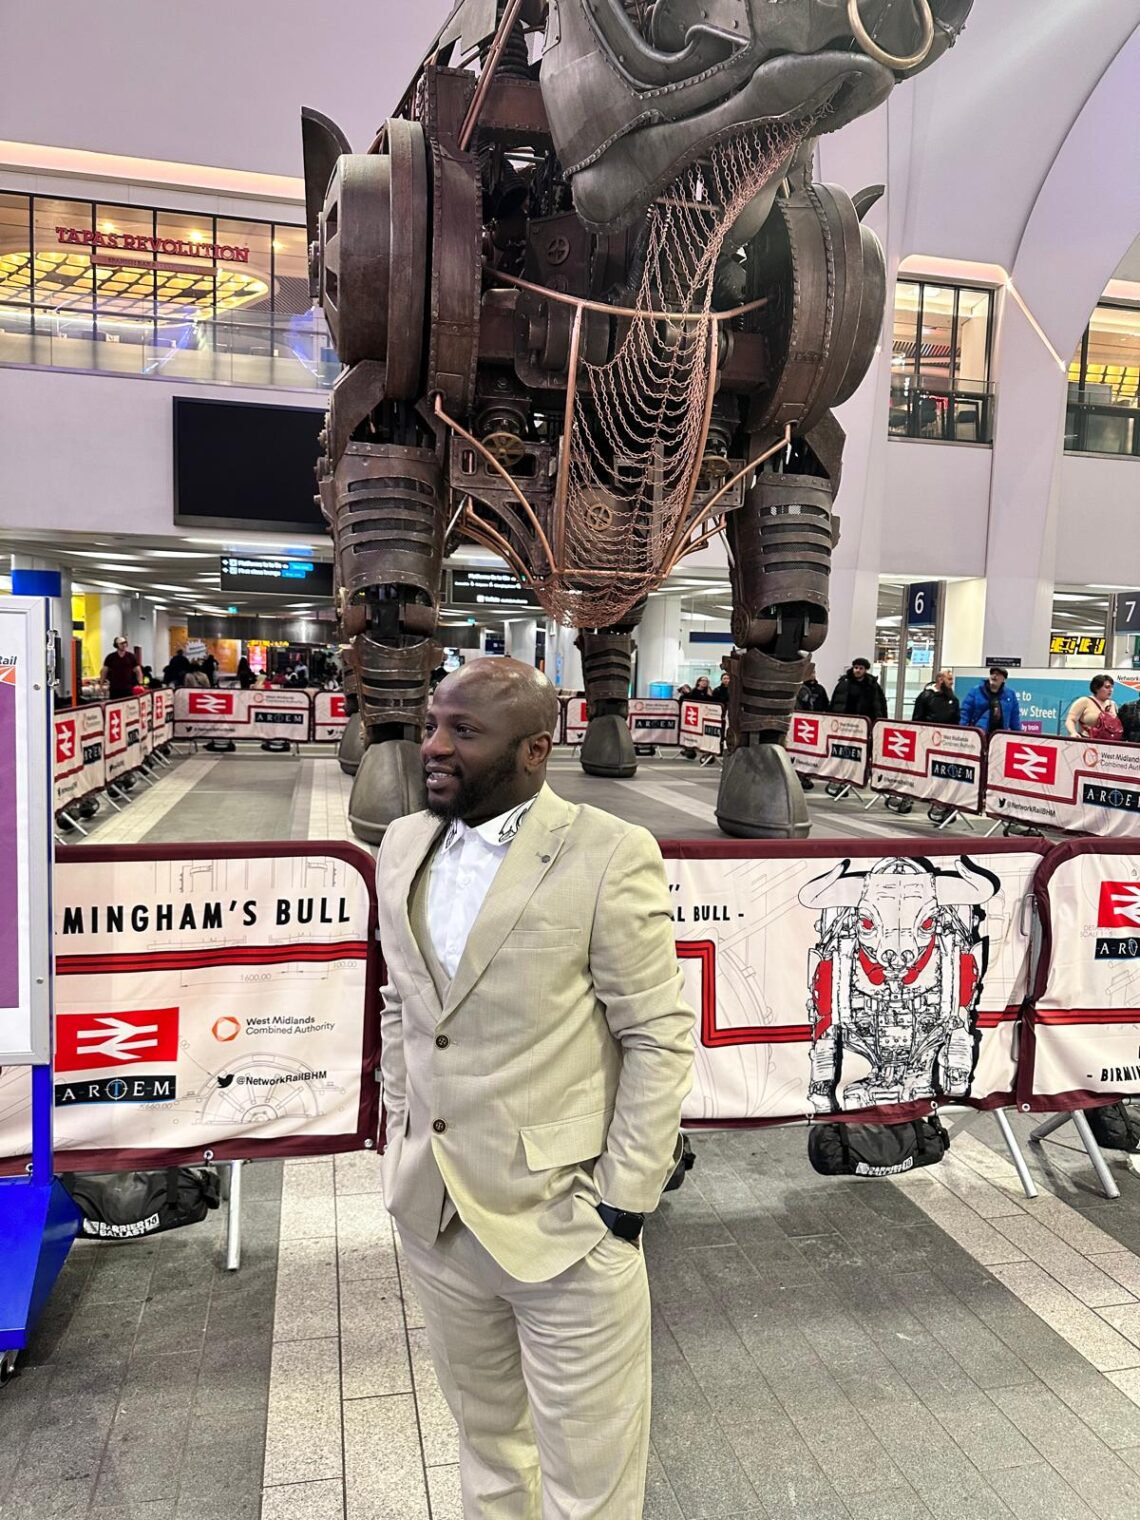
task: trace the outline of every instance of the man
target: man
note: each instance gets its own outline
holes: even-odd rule
[[[1009,671],[995,664],[990,669],[989,678],[967,693],[961,704],[960,725],[979,727],[984,732],[991,733],[1004,729],[1021,732],[1020,711],[1016,693],[1006,685]]]
[[[954,691],[954,676],[951,670],[940,670],[932,684],[926,687],[918,694],[913,707],[912,721],[933,723],[948,726],[960,726],[960,702]]]
[[[827,713],[830,709],[830,704],[826,688],[816,678],[816,667],[814,663],[809,663],[805,672],[804,680],[797,693],[795,700],[795,709],[799,711]]]
[[[877,679],[870,674],[870,661],[857,657],[836,685],[831,702],[831,712],[862,715],[873,721],[887,718],[887,706],[885,696]]]
[[[174,688],[180,687],[183,683],[186,675],[192,667],[184,646],[177,650],[164,670],[162,679],[164,684]]]
[[[143,685],[142,670],[133,652],[129,650],[126,636],[119,636],[114,639],[113,650],[106,658],[102,668],[101,679],[106,688],[109,699],[130,697],[136,688]]]
[[[552,684],[532,667],[502,658],[473,663],[441,682],[429,710],[422,749],[429,810],[391,824],[377,860],[381,935],[388,972],[382,1019],[382,1072],[388,1136],[383,1161],[384,1199],[398,1226],[424,1315],[435,1369],[460,1431],[460,1473],[466,1520],[635,1520],[642,1512],[649,1433],[649,1296],[638,1233],[671,1168],[682,1100],[691,1083],[693,1015],[682,1000],[668,892],[658,848],[649,833],[597,810],[564,802],[544,784],[559,709]]]

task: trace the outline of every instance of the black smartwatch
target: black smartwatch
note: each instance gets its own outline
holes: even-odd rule
[[[632,1243],[638,1240],[644,1224],[644,1213],[620,1210],[601,1202],[597,1207],[597,1211],[610,1231],[619,1237]]]

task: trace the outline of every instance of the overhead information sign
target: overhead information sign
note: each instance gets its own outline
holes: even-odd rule
[[[330,562],[299,558],[249,558],[223,555],[220,559],[220,590],[236,592],[287,592],[316,597],[331,597],[333,592],[333,568]]]
[[[460,605],[478,606],[536,608],[540,605],[534,593],[522,585],[510,572],[465,568],[451,571],[451,602]]]

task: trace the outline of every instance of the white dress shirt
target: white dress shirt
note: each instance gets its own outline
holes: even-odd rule
[[[472,928],[509,847],[535,798],[473,828],[458,819],[452,820],[430,866],[428,898],[428,925],[435,954],[450,980],[454,978]]]

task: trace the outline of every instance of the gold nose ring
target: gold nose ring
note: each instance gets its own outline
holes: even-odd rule
[[[921,14],[922,36],[919,49],[909,56],[896,56],[885,51],[875,42],[867,30],[861,17],[858,0],[847,0],[847,16],[850,29],[864,52],[874,60],[893,70],[905,71],[916,67],[926,60],[933,43],[934,35],[934,20],[928,0],[915,0]]]

